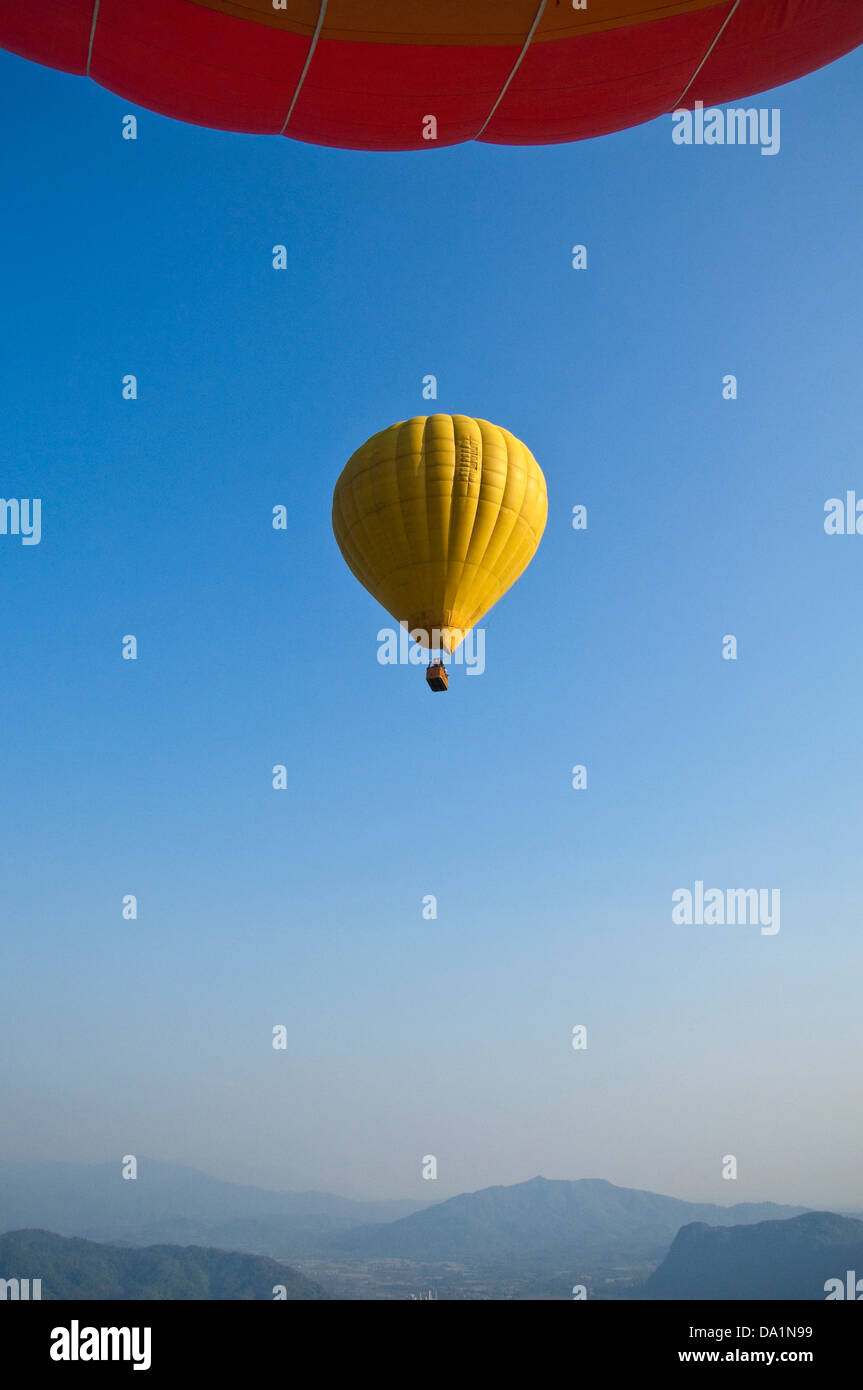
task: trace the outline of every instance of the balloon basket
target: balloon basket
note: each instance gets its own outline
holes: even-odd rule
[[[448,673],[442,662],[435,662],[428,665],[426,672],[426,680],[429,687],[433,692],[447,691],[448,687]]]

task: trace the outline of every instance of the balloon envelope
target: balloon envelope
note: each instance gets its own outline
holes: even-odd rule
[[[643,122],[684,105],[724,103],[782,84],[829,62],[863,42],[862,0],[589,0],[579,9],[568,0],[282,0],[145,0],[0,0],[0,46],[52,67],[88,76],[129,101],[184,121],[233,131],[276,133],[318,144],[378,150],[426,148],[476,139],[505,144],[553,143],[595,136]]]
[[[332,517],[334,535],[346,561],[357,578],[397,621],[406,623],[424,648],[452,651],[525,570],[539,545],[547,517],[547,491],[542,471],[530,451],[508,431],[481,419],[438,414],[399,422],[371,437],[348,461],[335,486]]]

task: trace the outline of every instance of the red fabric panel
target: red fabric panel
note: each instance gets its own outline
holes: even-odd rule
[[[461,47],[358,44],[334,40],[319,41],[287,132],[290,137],[321,144],[380,150],[413,149],[455,144],[473,138],[482,126],[521,50],[508,47]],[[422,119],[429,114],[437,116],[438,141],[422,139]]]
[[[185,0],[134,0],[101,0],[90,73],[100,84],[136,104],[189,123],[249,133],[278,133],[284,122],[310,47],[310,39],[219,13]]]
[[[741,4],[687,96],[687,106],[699,99],[708,104],[731,101],[750,96],[793,80],[830,62],[863,42],[863,0],[820,0],[816,5],[810,0],[783,0],[766,8],[760,0],[741,0]]]
[[[685,104],[733,102],[801,76],[863,43],[863,0],[743,0],[694,83],[690,82],[732,4],[685,15],[532,46],[481,139],[504,144],[552,143],[595,136],[643,122],[675,108],[687,86]],[[129,101],[187,122],[236,131],[267,133],[281,131],[308,53],[310,40],[180,0],[101,0],[91,66],[91,76]],[[420,46],[352,43],[323,39],[317,48],[286,134],[320,144],[370,149],[407,149],[457,143],[478,136],[521,50],[514,47]],[[73,73],[85,71],[94,0],[0,0],[0,44],[23,56]],[[438,119],[438,141],[422,140],[422,118],[432,113]]]
[[[673,108],[729,11],[729,5],[634,26],[532,45],[481,140],[505,144],[529,144],[562,142],[601,135],[649,120]]]
[[[52,0],[50,7],[37,3],[23,3],[19,0],[0,0],[0,44],[3,48],[44,65],[82,75],[86,70],[94,0]]]

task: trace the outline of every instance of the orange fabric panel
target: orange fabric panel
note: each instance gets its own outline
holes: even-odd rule
[[[389,45],[522,46],[536,17],[540,0],[328,0],[321,37],[342,42],[381,43]],[[588,9],[575,11],[571,5],[549,1],[532,42],[553,41],[614,28],[636,25],[729,4],[729,0],[588,0]],[[320,11],[320,0],[289,0],[288,10],[273,10],[271,0],[191,0],[196,4],[231,16],[305,36],[313,35]]]

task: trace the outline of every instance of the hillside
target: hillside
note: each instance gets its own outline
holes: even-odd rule
[[[826,1212],[810,1212],[789,1220],[764,1221],[748,1226],[720,1230],[697,1222],[681,1228],[664,1260],[648,1280],[643,1293],[647,1299],[796,1300],[825,1300],[825,1282],[833,1277],[845,1281],[847,1271],[854,1270],[863,1278],[863,1222]]]
[[[158,1246],[130,1249],[59,1236],[42,1230],[22,1230],[0,1235],[0,1270],[5,1278],[41,1279],[41,1300],[274,1300],[273,1287],[283,1284],[288,1300],[321,1300],[328,1296],[320,1286],[290,1268],[264,1257],[194,1247]]]

